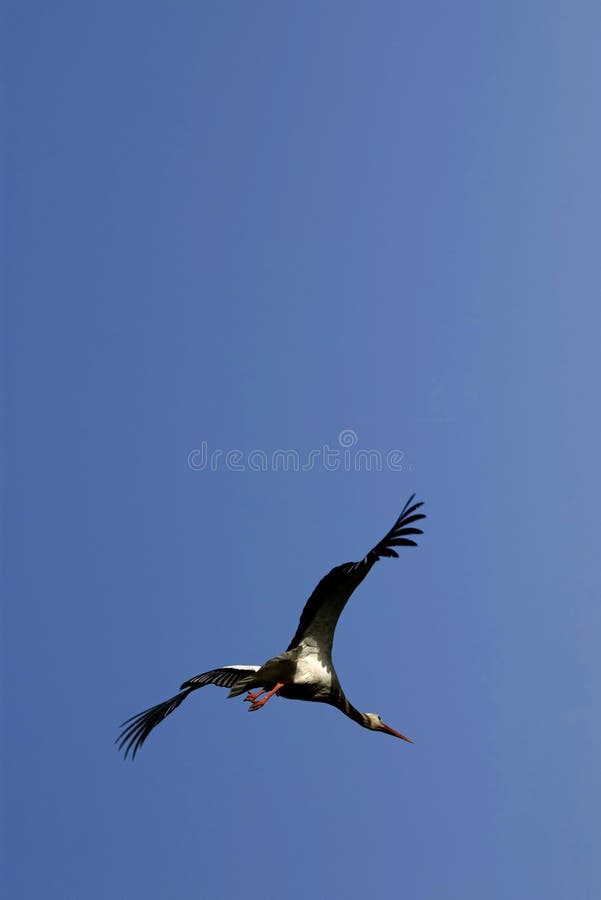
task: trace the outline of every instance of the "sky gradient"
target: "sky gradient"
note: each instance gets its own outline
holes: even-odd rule
[[[4,875],[10,900],[269,898],[401,896],[422,900],[555,900],[596,897],[601,889],[599,678],[599,386],[601,152],[599,6],[591,2],[417,3],[70,2],[5,3],[6,86],[4,602]],[[220,664],[261,663],[287,646],[306,598],[329,567],[360,557],[385,533],[412,492],[427,503],[421,546],[378,564],[349,603],[336,633],[335,663],[350,700],[415,739],[414,747],[361,729],[329,707],[275,700],[255,716],[215,687],[196,693],[152,735],[132,765],[112,745],[122,719],[171,695],[184,679]],[[190,465],[200,447],[251,454],[341,448],[342,431],[352,432],[351,467],[258,471]],[[358,449],[397,451],[400,468],[353,471]]]

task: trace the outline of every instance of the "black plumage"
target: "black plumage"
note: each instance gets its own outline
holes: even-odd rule
[[[259,690],[247,696],[251,712],[261,708],[269,698],[277,693],[286,698],[329,703],[366,728],[385,732],[408,741],[406,737],[383,723],[377,714],[360,712],[346,698],[334,668],[331,657],[333,639],[337,621],[349,598],[379,559],[398,556],[397,547],[417,547],[412,537],[423,533],[412,525],[426,516],[416,512],[423,504],[414,503],[412,494],[393,526],[381,541],[359,561],[342,564],[334,568],[319,582],[304,606],[296,632],[286,651],[271,659],[261,666],[225,666],[194,676],[182,684],[178,694],[137,714],[124,722],[117,742],[119,749],[134,757],[153,729],[182,703],[191,692],[210,684],[230,689],[229,696],[234,697],[255,689]],[[257,699],[266,693],[264,700]]]

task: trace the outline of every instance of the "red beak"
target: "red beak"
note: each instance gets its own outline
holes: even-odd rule
[[[401,733],[394,730],[389,726],[382,723],[379,730],[386,733],[410,743],[415,743],[411,739]]]

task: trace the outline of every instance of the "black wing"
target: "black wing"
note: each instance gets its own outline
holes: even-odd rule
[[[199,688],[211,684],[222,687],[232,688],[241,680],[245,679],[259,670],[260,666],[247,666],[237,665],[223,667],[195,676],[182,684],[179,690]]]
[[[152,730],[181,704],[192,691],[210,684],[231,688],[239,681],[251,675],[261,667],[258,666],[230,666],[216,669],[196,676],[183,684],[179,693],[165,701],[143,711],[123,722],[121,726],[123,730],[116,741],[119,750],[124,749],[124,758],[131,752],[133,759],[139,749],[143,744]]]
[[[420,502],[411,505],[415,494],[410,497],[394,525],[382,540],[359,562],[343,564],[332,569],[319,583],[307,601],[301,615],[297,630],[288,648],[290,650],[297,646],[307,636],[314,637],[324,649],[331,651],[335,627],[345,605],[353,592],[366,576],[376,561],[383,557],[399,557],[395,547],[404,546],[417,546],[416,542],[407,536],[422,534],[422,529],[411,527],[414,522],[426,518],[424,514],[415,512],[424,504]]]

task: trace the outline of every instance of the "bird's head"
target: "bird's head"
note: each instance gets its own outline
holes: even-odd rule
[[[410,743],[414,743],[411,739],[393,729],[384,723],[380,716],[374,713],[363,713],[363,723],[365,727],[371,730],[379,731],[401,739]]]

